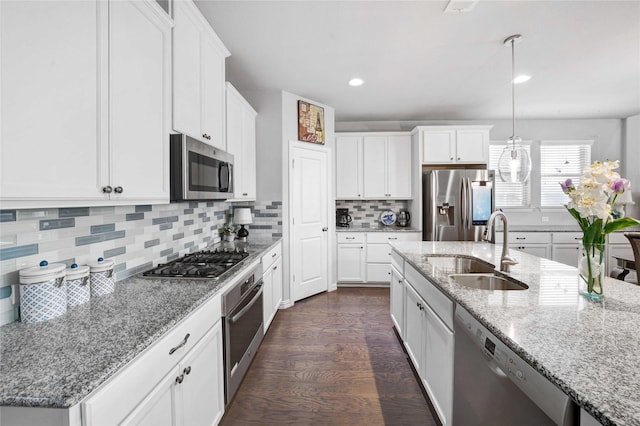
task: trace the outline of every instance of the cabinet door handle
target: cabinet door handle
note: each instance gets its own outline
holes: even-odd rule
[[[187,333],[181,343],[171,349],[170,348],[169,354],[171,355],[186,344],[188,339],[189,339],[190,335],[191,334]]]
[[[247,193],[242,193],[243,196],[247,196],[249,194]]]
[[[107,193],[107,194],[112,192],[113,190],[114,189],[110,186],[106,186],[104,187],[103,188],[103,193]]]
[[[395,237],[388,237],[388,240],[396,240],[399,238]]]
[[[323,232],[327,232],[328,231],[328,227],[323,227],[322,230]]]
[[[119,194],[123,193],[123,187],[119,186],[118,186],[114,188],[114,192]]]
[[[277,254],[278,253],[273,253],[272,256],[272,258],[275,258]]]
[[[457,157],[458,162],[460,159],[460,157]]]
[[[184,378],[184,374],[180,374],[182,375],[177,376],[175,380],[177,382],[175,383],[181,384],[183,382]]]
[[[450,157],[450,160],[454,160],[454,157]]]
[[[524,240],[527,238],[525,237],[516,237],[516,240]]]
[[[273,267],[274,272],[276,269],[277,269],[277,265]]]
[[[345,239],[350,240],[352,240],[356,238],[354,237],[345,237]]]
[[[580,237],[574,237],[574,240],[579,241],[583,239]]]
[[[186,367],[183,371],[184,374],[189,375],[191,371],[191,366],[187,366],[189,367]]]

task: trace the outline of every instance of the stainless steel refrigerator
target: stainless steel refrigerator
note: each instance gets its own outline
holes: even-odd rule
[[[494,171],[483,168],[485,166],[471,166],[463,168],[423,168],[422,172],[423,208],[423,241],[481,241],[489,217],[495,208],[494,185]]]

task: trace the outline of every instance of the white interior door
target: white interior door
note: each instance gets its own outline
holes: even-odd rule
[[[328,190],[329,186],[328,173],[328,154],[324,148],[291,146],[290,174],[291,248],[291,268],[293,276],[293,300],[296,301],[324,291],[328,291]]]

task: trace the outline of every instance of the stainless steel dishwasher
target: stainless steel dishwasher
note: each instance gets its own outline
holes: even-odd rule
[[[485,328],[463,308],[456,306],[454,326],[455,339],[454,392],[452,424],[456,426],[505,425],[532,426],[555,425],[573,425],[578,423],[577,407],[568,396],[518,356]]]

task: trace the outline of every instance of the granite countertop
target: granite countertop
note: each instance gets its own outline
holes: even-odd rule
[[[113,294],[91,299],[88,303],[70,309],[66,314],[51,320],[33,324],[11,323],[0,327],[0,405],[66,408],[78,403],[175,325],[217,293],[239,273],[260,261],[260,256],[279,242],[280,238],[235,244],[235,248],[245,244],[250,254],[238,269],[228,271],[217,280],[161,279],[143,278],[139,275],[117,282]]]
[[[502,246],[485,243],[447,242],[392,242],[393,248],[456,303],[461,305],[497,337],[533,367],[561,389],[589,413],[605,425],[640,425],[640,306],[640,287],[629,283],[607,278],[604,284],[605,300],[598,302],[590,301],[578,295],[578,274],[575,268],[517,251],[510,252],[519,262],[506,274],[529,285],[526,291],[494,291],[473,289],[456,284],[449,279],[443,260],[433,258],[427,262],[424,254],[463,254],[479,258],[495,265],[499,262]]]
[[[336,232],[421,232],[417,228],[409,227],[401,227],[394,225],[387,226],[383,225],[377,225],[379,226],[365,227],[356,227],[352,226],[348,227],[336,227]]]

